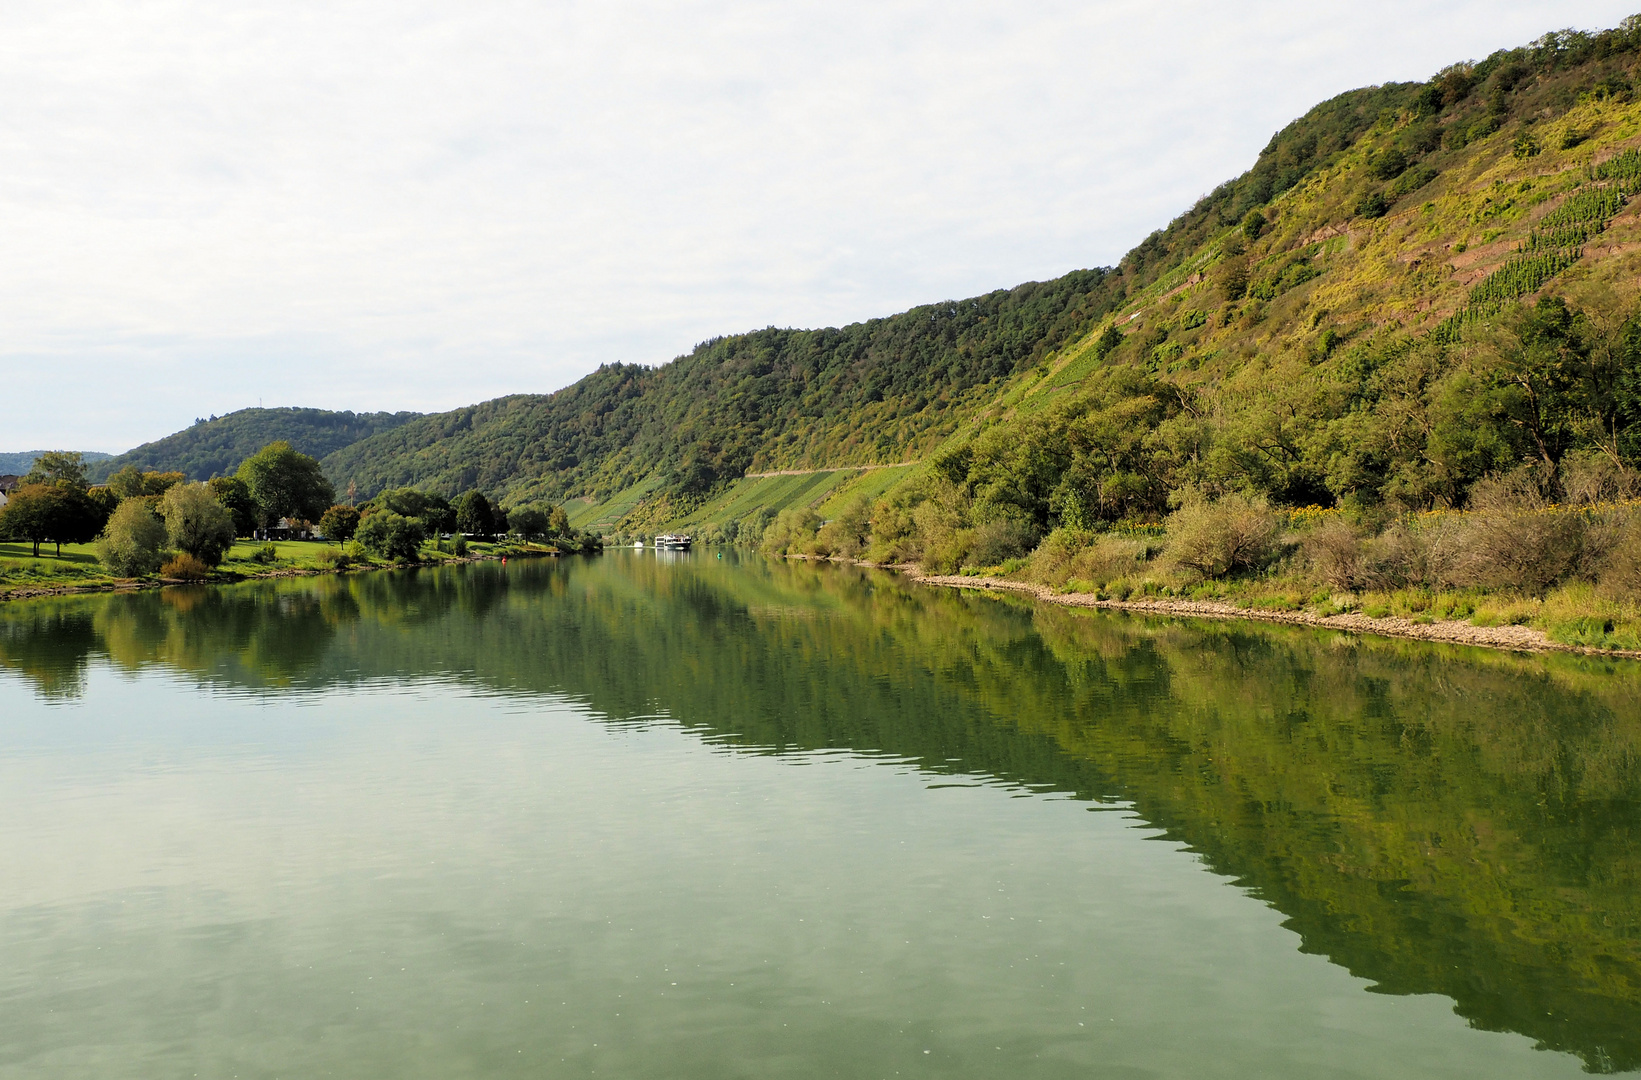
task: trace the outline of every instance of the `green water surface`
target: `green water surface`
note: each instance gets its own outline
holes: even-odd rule
[[[1228,623],[1141,619],[912,586],[886,573],[730,556],[622,551],[596,556],[0,605],[0,1077],[1536,1077],[1641,1069],[1641,665],[1491,653]]]

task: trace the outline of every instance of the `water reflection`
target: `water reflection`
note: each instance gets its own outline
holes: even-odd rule
[[[1475,1027],[1523,1033],[1602,1072],[1641,1068],[1641,669],[1590,660],[1519,657],[1291,630],[1099,615],[910,587],[889,575],[839,568],[619,552],[598,560],[522,563],[18,603],[0,608],[0,663],[49,700],[73,699],[96,663],[134,671],[157,664],[229,693],[271,694],[374,680],[455,679],[500,695],[567,694],[616,723],[676,722],[731,753],[879,755],[964,784],[986,777],[1031,790],[1128,805],[1284,914],[1304,945],[1392,994],[1443,993]]]

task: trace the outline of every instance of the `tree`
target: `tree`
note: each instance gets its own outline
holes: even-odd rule
[[[1369,168],[1374,176],[1382,180],[1392,179],[1400,175],[1408,166],[1407,157],[1399,150],[1393,147],[1372,157]]]
[[[420,546],[427,536],[420,520],[402,515],[390,510],[377,510],[360,518],[355,538],[365,549],[378,557],[405,560],[416,560],[420,553]]]
[[[128,499],[121,502],[110,518],[97,545],[99,559],[117,576],[133,577],[154,572],[162,563],[161,549],[166,535],[165,526],[156,518],[143,499]]]
[[[431,533],[446,531],[455,524],[451,504],[440,496],[408,487],[402,487],[381,492],[366,506],[374,509],[385,510],[420,521],[425,531]]]
[[[84,491],[65,484],[30,483],[19,487],[10,497],[5,507],[0,509],[0,535],[32,543],[34,556],[38,558],[41,542],[53,542],[60,558],[62,543],[87,542],[94,537],[101,523],[97,505]]]
[[[49,451],[41,454],[34,462],[23,482],[30,484],[64,485],[82,490],[87,489],[86,468],[81,454],[77,452]]]
[[[128,465],[108,476],[106,486],[122,499],[142,496],[144,492],[141,472],[134,465]]]
[[[1246,260],[1238,255],[1227,258],[1217,266],[1216,275],[1218,287],[1224,301],[1229,303],[1239,301],[1246,295],[1249,283],[1249,274]]]
[[[249,536],[256,528],[259,515],[259,510],[247,484],[236,476],[212,478],[208,482],[218,500],[232,515],[237,536]]]
[[[547,534],[549,530],[549,515],[537,507],[516,508],[509,516],[511,530],[528,542]]]
[[[186,483],[170,487],[161,499],[160,512],[165,521],[168,537],[173,545],[209,566],[217,565],[232,545],[236,535],[232,514],[217,499],[211,488],[206,483]]]
[[[334,490],[315,459],[294,450],[288,442],[278,441],[270,444],[242,462],[236,475],[246,486],[259,511],[263,524],[272,524],[281,519],[310,520],[319,518],[334,501]]]
[[[562,505],[551,507],[548,516],[548,534],[561,536],[570,534],[571,529],[567,513]]]
[[[450,502],[442,496],[435,493],[426,493],[426,508],[422,516],[424,528],[431,534],[452,531],[456,528],[455,513]]]
[[[354,537],[361,519],[360,511],[351,505],[337,504],[326,510],[319,522],[319,531],[326,539],[344,542]]]
[[[106,486],[94,486],[85,493],[92,508],[94,527],[90,530],[93,537],[100,533],[120,501],[119,496]]]
[[[488,535],[494,531],[494,521],[491,505],[486,497],[479,491],[470,491],[457,497],[452,506],[455,513],[455,530],[465,534]]]
[[[120,498],[147,497],[161,496],[172,487],[186,481],[186,475],[180,471],[164,472],[139,472],[134,466],[128,465],[109,476],[107,484]]]

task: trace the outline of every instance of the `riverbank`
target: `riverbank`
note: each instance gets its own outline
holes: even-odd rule
[[[1558,642],[1542,630],[1522,625],[1479,626],[1465,619],[1414,620],[1395,616],[1376,617],[1357,612],[1324,615],[1315,612],[1267,610],[1243,607],[1223,602],[1165,598],[1119,600],[1086,593],[1063,592],[1037,584],[1001,578],[960,575],[928,575],[914,565],[888,566],[918,583],[941,587],[1026,594],[1041,602],[1065,606],[1117,610],[1177,617],[1240,619],[1332,629],[1345,632],[1525,652],[1560,652],[1641,660],[1641,650],[1609,649]]]
[[[0,602],[86,594],[132,592],[186,585],[231,585],[245,581],[355,573],[501,560],[508,558],[554,557],[564,554],[558,548],[539,545],[497,545],[472,543],[466,556],[440,551],[430,543],[419,560],[394,562],[354,556],[345,560],[323,559],[322,554],[340,552],[336,546],[310,541],[285,541],[272,545],[262,542],[240,541],[214,575],[200,582],[158,576],[132,579],[113,578],[96,572],[100,567],[88,545],[64,545],[63,555],[0,560],[14,565],[30,564],[29,570],[43,565],[48,572],[36,575],[40,583],[0,579]],[[269,546],[275,547],[274,562],[263,564],[256,555]]]

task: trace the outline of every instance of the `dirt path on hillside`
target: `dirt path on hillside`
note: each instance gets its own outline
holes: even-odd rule
[[[743,474],[743,478],[763,478],[781,476],[792,476],[851,471],[870,471],[879,469],[904,467],[919,464],[919,462],[901,462],[895,463],[865,465],[818,469],[800,469],[747,473]]]
[[[1519,626],[1480,627],[1463,620],[1445,620],[1420,623],[1398,617],[1375,618],[1356,613],[1322,616],[1305,612],[1256,610],[1219,602],[1161,599],[1119,601],[1097,598],[1089,594],[1061,593],[1040,585],[1002,579],[953,575],[925,575],[912,566],[889,567],[920,583],[942,587],[1023,593],[1043,602],[1068,606],[1130,611],[1170,616],[1255,620],[1433,642],[1441,642],[1524,652],[1560,652],[1641,659],[1641,651],[1596,649],[1556,643],[1540,630]]]

